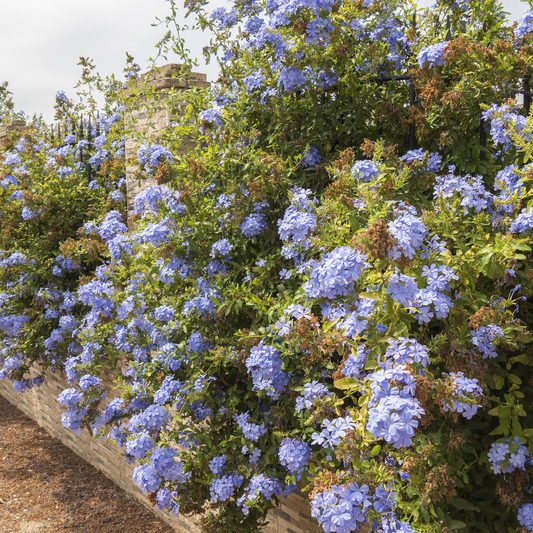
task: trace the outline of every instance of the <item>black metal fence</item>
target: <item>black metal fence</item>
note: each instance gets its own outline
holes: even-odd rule
[[[91,124],[91,117],[89,116],[87,120],[81,115],[77,121],[69,121],[63,122],[63,133],[61,130],[61,123],[53,124],[50,128],[50,138],[52,142],[57,139],[60,144],[56,148],[61,148],[76,145],[82,140],[86,141],[75,153],[77,161],[83,166],[87,177],[87,182],[90,183],[93,177],[93,170],[90,162],[91,152],[91,148],[95,149],[94,139],[100,136],[101,132],[99,122],[99,114],[97,114],[97,118],[95,122]],[[70,134],[75,134],[75,140],[63,142]]]

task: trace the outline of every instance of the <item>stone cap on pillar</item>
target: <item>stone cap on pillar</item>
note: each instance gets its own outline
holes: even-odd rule
[[[211,83],[207,81],[207,76],[203,73],[191,72],[183,69],[183,65],[171,63],[149,71],[139,76],[136,85],[141,87],[144,83],[147,88],[152,88],[157,91],[170,89],[185,90],[195,87],[202,88],[209,88]],[[132,93],[132,89],[127,89],[124,95],[128,95]]]

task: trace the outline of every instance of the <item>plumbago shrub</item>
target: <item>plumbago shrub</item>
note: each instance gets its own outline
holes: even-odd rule
[[[532,220],[531,123],[509,95],[530,71],[533,16],[530,11],[512,28],[507,26],[497,1],[441,2],[412,20],[413,8],[400,2],[270,1],[240,2],[213,11],[191,2],[190,11],[215,34],[209,50],[221,62],[221,80],[209,91],[190,91],[187,115],[138,150],[139,166],[161,184],[148,188],[134,200],[134,230],[129,232],[116,209],[84,221],[81,238],[105,243],[108,260],[78,284],[79,313],[70,342],[80,343],[62,365],[72,386],[60,394],[64,426],[115,440],[135,467],[134,480],[159,508],[185,514],[201,513],[204,531],[259,531],[270,508],[299,487],[309,498],[310,512],[324,531],[345,533],[367,527],[380,532],[533,531],[533,498],[529,491],[533,429],[531,370]],[[120,360],[125,366],[117,381],[122,396],[105,405],[100,373]],[[412,106],[407,83],[375,79],[379,76],[412,76],[416,104]],[[415,125],[417,149],[409,149],[408,126]],[[9,334],[8,341],[23,344],[22,335]],[[486,147],[480,140],[480,128],[487,133]],[[193,139],[197,148],[182,152]]]
[[[49,130],[41,121],[34,121],[21,133],[14,133],[5,138],[0,149],[0,378],[12,379],[15,390],[22,392],[43,382],[45,369],[61,369],[69,357],[82,351],[82,346],[72,335],[88,309],[77,292],[81,279],[88,277],[110,255],[100,236],[87,236],[79,231],[87,221],[109,214],[119,218],[125,215],[124,139],[121,125],[123,108],[115,106],[115,113],[93,118],[91,125],[85,117],[82,123],[62,122],[63,133],[52,138]],[[58,117],[67,112],[73,104],[61,90],[56,96]],[[39,363],[40,376],[29,379],[27,374],[34,363]],[[6,105],[7,112],[2,114],[4,122],[12,118]]]

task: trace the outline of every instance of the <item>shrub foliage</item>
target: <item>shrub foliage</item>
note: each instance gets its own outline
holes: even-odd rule
[[[240,1],[209,11],[202,2],[189,2],[189,11],[214,37],[206,53],[219,61],[222,76],[210,89],[187,92],[187,112],[156,140],[147,136],[137,155],[140,170],[156,182],[136,197],[130,232],[115,184],[122,172],[120,139],[127,133],[117,113],[101,119],[104,135],[93,142],[91,162],[98,177],[88,187],[75,160],[78,138],[53,148],[36,126],[4,149],[1,171],[1,374],[21,390],[38,383],[25,379],[33,362],[63,370],[73,387],[60,394],[65,427],[113,439],[136,466],[134,479],[158,507],[176,513],[202,513],[204,531],[260,531],[268,510],[298,487],[309,496],[311,514],[326,532],[354,532],[367,522],[378,532],[533,531],[533,499],[529,491],[533,447],[531,298],[533,294],[531,122],[514,97],[528,78],[533,61],[531,11],[509,28],[500,4],[494,0],[440,1],[429,11],[397,1]],[[126,365],[116,382],[122,396],[107,404],[99,375],[121,361]],[[169,34],[167,43],[182,53],[183,42]],[[166,105],[176,105],[177,94],[169,92]]]

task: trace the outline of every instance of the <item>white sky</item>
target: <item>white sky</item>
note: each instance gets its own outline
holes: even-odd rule
[[[121,80],[127,53],[133,55],[143,71],[147,69],[150,58],[156,54],[155,43],[160,40],[166,30],[165,26],[151,27],[158,17],[163,20],[171,12],[167,0],[0,0],[0,82],[7,81],[12,92],[16,110],[23,110],[29,115],[42,113],[47,123],[53,119],[56,92],[61,89],[71,98],[77,101],[74,88],[81,74],[81,67],[77,66],[80,56],[91,58],[102,76],[113,73]],[[205,65],[201,49],[209,43],[209,37],[198,30],[184,33],[186,44],[193,56],[199,59],[200,65],[194,70],[206,73],[210,82],[216,80],[218,73],[217,64]],[[528,9],[528,5],[518,0],[505,0],[503,3],[512,20],[517,20]],[[159,65],[179,61],[178,57],[168,57],[166,61],[160,58]],[[428,8],[435,0],[420,0],[417,5]],[[184,12],[182,0],[177,0],[177,6]],[[217,0],[213,7],[223,4],[224,0]]]

